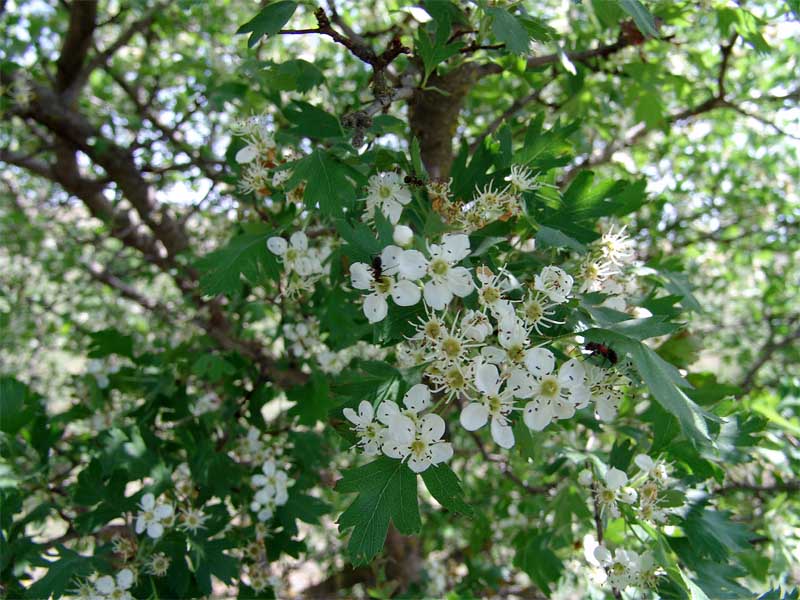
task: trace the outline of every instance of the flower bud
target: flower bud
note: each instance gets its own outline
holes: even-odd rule
[[[393,236],[393,241],[399,246],[404,247],[408,247],[411,243],[413,239],[413,231],[408,226],[402,225],[396,225],[394,229]]]

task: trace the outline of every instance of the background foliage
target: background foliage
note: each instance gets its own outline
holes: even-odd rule
[[[58,597],[76,590],[79,577],[110,573],[159,551],[171,559],[167,578],[139,571],[134,597],[342,595],[467,597],[516,594],[522,597],[630,595],[593,582],[581,551],[585,533],[602,534],[612,546],[640,540],[664,571],[649,592],[667,598],[791,597],[800,558],[798,497],[800,360],[798,146],[798,7],[793,2],[521,2],[329,3],[321,6],[284,0],[261,5],[248,2],[2,2],[0,165],[0,502],[0,590],[9,597]],[[610,425],[584,416],[537,434],[517,426],[517,447],[502,453],[487,437],[450,428],[457,456],[417,478],[405,465],[385,457],[371,463],[355,454],[342,407],[399,398],[421,376],[361,347],[337,376],[322,371],[313,352],[295,356],[283,326],[315,315],[332,352],[371,343],[391,351],[421,312],[393,306],[386,322],[368,325],[352,291],[343,287],[349,262],[367,261],[391,239],[390,225],[378,219],[375,236],[357,217],[369,176],[396,169],[421,178],[453,177],[453,196],[470,198],[475,187],[500,182],[512,163],[530,166],[545,184],[526,199],[527,214],[512,222],[496,222],[470,236],[475,257],[524,275],[581,253],[611,217],[625,224],[647,271],[638,301],[655,319],[619,320],[585,298],[573,307],[595,328],[584,336],[630,355],[644,384],[626,397]],[[640,451],[671,463],[681,512],[655,528],[626,515],[597,526],[591,492],[577,481],[588,460],[625,470]],[[237,189],[243,169],[235,157],[246,142],[231,133],[235,119],[265,113],[293,174],[271,200]],[[330,280],[299,302],[280,298],[282,266],[264,243],[300,228],[332,243]],[[135,539],[133,517],[145,491],[179,500],[180,463],[190,470],[191,492],[179,501],[206,511],[205,527],[196,533],[175,528],[157,542],[143,538],[134,558],[121,553],[119,539]],[[253,462],[243,458],[250,428],[283,454],[295,483],[264,534],[248,512]],[[410,213],[414,230],[432,238],[443,230],[425,195],[417,189]],[[536,239],[537,253],[513,253],[514,237]],[[204,415],[193,410],[207,393],[220,403]],[[251,587],[255,571],[275,577],[258,592]]]

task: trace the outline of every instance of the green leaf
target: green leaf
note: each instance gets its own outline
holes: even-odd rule
[[[337,118],[321,109],[309,103],[300,101],[295,101],[283,110],[285,117],[296,126],[290,130],[292,133],[312,139],[338,138],[343,136],[344,132]]]
[[[515,54],[524,55],[529,53],[530,49],[530,37],[528,29],[525,26],[518,18],[502,8],[496,7],[486,8],[486,13],[493,18],[492,29],[495,36],[500,42],[505,44],[507,49]]]
[[[239,560],[223,551],[232,547],[233,543],[223,539],[209,541],[202,545],[194,545],[192,549],[192,561],[197,565],[195,574],[198,585],[203,593],[208,595],[212,593],[211,575],[226,583],[230,583],[239,575]]]
[[[724,562],[731,554],[748,548],[750,533],[744,525],[730,521],[730,512],[710,510],[701,505],[694,505],[686,517],[682,527],[691,545],[700,557],[708,557],[715,561]]]
[[[0,382],[0,430],[10,434],[14,434],[31,421],[40,408],[33,394],[26,385],[11,377],[1,377]]]
[[[39,599],[53,597],[58,598],[74,586],[75,578],[89,576],[93,570],[93,558],[82,556],[60,544],[58,547],[59,559],[47,564],[47,571],[45,575],[29,587],[24,597],[32,599]]]
[[[289,20],[294,13],[297,7],[297,3],[292,1],[284,0],[271,3],[264,8],[252,19],[240,27],[236,33],[241,34],[251,32],[251,35],[248,41],[248,47],[252,48],[259,41],[262,36],[268,36],[276,34]]]
[[[419,27],[415,44],[415,54],[422,59],[425,74],[423,86],[439,64],[459,52],[459,51],[465,44],[461,41],[446,43],[446,37],[443,41],[438,35],[433,42],[430,37],[423,27]]]
[[[243,287],[242,277],[254,284],[267,279],[277,279],[281,273],[277,260],[265,246],[270,234],[243,234],[233,239],[224,247],[211,253],[197,261],[196,266],[201,272],[200,287],[204,295],[213,296],[219,294],[230,295],[240,293]]]
[[[648,9],[637,0],[619,0],[620,5],[633,19],[637,27],[642,34],[656,38],[660,36],[656,28],[654,18]]]
[[[516,551],[514,559],[514,565],[523,570],[546,595],[550,595],[550,585],[559,580],[564,567],[562,562],[549,547],[549,543],[552,539],[552,535],[534,530],[520,533],[514,540]]]
[[[473,515],[473,508],[463,500],[464,493],[458,478],[448,465],[444,464],[429,467],[429,468],[422,472],[422,478],[425,483],[426,487],[433,497],[444,507],[452,511],[461,513],[467,515]]]
[[[134,354],[133,350],[134,344],[133,336],[121,334],[117,329],[109,328],[102,330],[89,333],[92,342],[89,348],[88,356],[92,358],[103,358],[113,354],[133,358]]]
[[[304,196],[306,208],[311,211],[317,211],[317,205],[324,216],[341,216],[345,209],[352,210],[355,200],[355,185],[351,179],[353,175],[351,169],[340,161],[330,152],[318,148],[305,158],[293,163],[294,173],[286,185],[290,188],[297,185],[302,181],[306,181]]]
[[[608,329],[591,329],[582,334],[588,340],[610,345],[620,357],[628,355],[653,396],[666,411],[677,417],[683,432],[695,445],[706,445],[711,443],[705,419],[715,417],[704,411],[685,394],[678,386],[689,387],[688,383],[683,379],[677,369],[659,357],[652,349],[638,341]]]
[[[423,177],[427,174],[421,158],[420,144],[418,138],[413,137],[410,149],[411,152],[412,166],[414,170],[414,175],[418,177]]]
[[[402,461],[382,457],[373,462],[358,468],[345,471],[336,486],[337,491],[344,493],[358,493],[357,497],[339,518],[339,527],[342,532],[352,528],[348,551],[351,561],[355,565],[368,564],[378,553],[384,544],[390,520],[394,523],[399,532],[405,535],[412,535],[419,532],[421,525],[418,506],[416,476]]]
[[[304,93],[324,83],[325,79],[323,72],[314,64],[301,59],[294,59],[269,67],[267,71],[267,83],[271,89],[285,91],[293,90]]]

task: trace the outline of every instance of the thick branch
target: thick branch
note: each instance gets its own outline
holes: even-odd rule
[[[88,51],[91,46],[93,34],[96,26],[97,12],[97,0],[74,0],[70,6],[70,16],[69,25],[63,41],[61,51],[57,63],[57,87],[59,92],[64,92],[74,83],[84,63]]]

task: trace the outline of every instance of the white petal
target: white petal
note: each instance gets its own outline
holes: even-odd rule
[[[357,413],[351,408],[347,407],[343,409],[343,416],[348,420],[355,425],[361,425],[361,420]]]
[[[276,255],[281,256],[285,253],[288,247],[288,243],[284,238],[277,236],[272,236],[267,241],[267,246],[270,251],[271,252]]]
[[[378,405],[377,416],[378,420],[385,425],[389,424],[394,416],[398,415],[400,411],[398,405],[393,401],[387,400]]]
[[[493,417],[491,424],[491,433],[494,440],[497,444],[503,448],[508,449],[513,447],[515,442],[513,431],[510,425],[502,423],[499,419]]]
[[[387,438],[402,444],[409,444],[415,439],[416,428],[414,422],[408,417],[401,414],[397,414],[391,418],[388,425]]]
[[[154,539],[161,537],[163,535],[164,529],[160,523],[156,522],[152,522],[147,525],[147,532],[148,536]]]
[[[642,471],[649,472],[655,467],[655,463],[651,457],[645,454],[639,454],[634,458],[634,462]]]
[[[155,516],[160,520],[166,519],[170,517],[173,513],[173,507],[168,504],[160,504],[154,508],[154,512]]]
[[[399,257],[402,255],[403,251],[400,247],[393,245],[389,245],[383,249],[380,256],[381,260],[381,268],[383,273],[387,275],[392,275],[396,273],[398,268]]]
[[[506,353],[502,350],[494,346],[486,346],[481,349],[481,356],[488,362],[495,364],[502,364],[506,359]]]
[[[426,455],[418,458],[418,457],[412,455],[408,461],[408,465],[411,470],[415,473],[419,473],[425,471],[432,463],[431,458]]]
[[[597,418],[601,421],[605,422],[609,422],[613,421],[617,413],[617,408],[608,398],[599,398],[595,404],[595,410]]]
[[[467,405],[462,411],[460,415],[460,423],[467,431],[474,431],[484,426],[488,420],[489,413],[487,408],[482,403],[472,402]]]
[[[602,565],[610,565],[613,561],[611,553],[602,545],[598,545],[594,550],[594,556],[597,561]]]
[[[141,500],[141,506],[144,510],[149,511],[153,509],[155,505],[155,496],[151,493],[146,493]]]
[[[236,162],[240,164],[246,164],[251,162],[258,156],[258,152],[255,146],[251,145],[247,145],[238,151],[235,157]]]
[[[386,316],[388,312],[388,305],[384,297],[377,294],[376,292],[365,297],[363,307],[364,314],[370,323],[374,323],[382,321]]]
[[[559,419],[568,419],[574,416],[575,412],[575,407],[570,402],[564,401],[556,401],[552,403],[552,408],[553,416]]]
[[[435,310],[443,310],[449,303],[452,299],[453,295],[448,286],[441,284],[437,284],[431,281],[427,281],[424,287],[424,295],[425,301],[429,306]]]
[[[371,285],[374,280],[373,273],[371,267],[365,263],[358,262],[352,264],[350,267],[351,284],[354,289],[365,290],[370,289]]]
[[[410,388],[403,398],[403,404],[409,409],[416,413],[420,412],[431,405],[431,394],[429,388],[424,384],[417,384]]]
[[[372,404],[366,400],[362,400],[359,405],[359,416],[363,424],[366,424],[373,420],[374,414],[374,410]]]
[[[558,378],[560,383],[566,387],[579,386],[583,385],[585,380],[585,371],[581,362],[573,358],[564,363],[560,368]]]
[[[570,388],[570,401],[576,409],[581,409],[588,406],[591,396],[589,388],[584,385],[579,385],[581,386]]]
[[[428,263],[423,254],[417,250],[406,250],[398,257],[399,273],[399,277],[416,281],[425,275],[427,271]]]
[[[382,207],[382,211],[392,225],[398,224],[403,208],[402,204],[390,199],[383,202]]]
[[[608,487],[612,490],[616,490],[625,485],[628,481],[627,475],[622,471],[611,466],[606,473],[605,480]]]
[[[460,297],[466,297],[474,290],[474,282],[469,271],[464,267],[454,267],[448,271],[447,278],[447,285],[454,294]]]
[[[308,240],[306,235],[302,231],[298,231],[293,233],[290,237],[290,242],[293,248],[300,250],[307,250],[308,246]]]
[[[410,453],[410,447],[406,444],[401,444],[391,440],[384,442],[382,447],[383,453],[390,458],[402,459]]]
[[[506,384],[506,389],[510,391],[514,397],[522,399],[529,398],[533,395],[533,381],[530,374],[520,368],[516,368],[511,371],[510,376]]]
[[[106,575],[97,579],[94,585],[97,591],[104,595],[110,594],[115,588],[115,584],[114,579],[110,576]]]
[[[481,364],[476,370],[475,384],[478,390],[489,396],[497,394],[501,384],[497,367],[492,364]]]
[[[407,280],[400,280],[392,286],[391,294],[394,301],[398,306],[412,306],[417,304],[421,297],[421,293],[417,283]]]
[[[137,534],[141,534],[146,528],[146,522],[144,518],[145,517],[141,515],[137,518],[135,526],[135,530]]]
[[[530,401],[525,407],[523,419],[526,425],[533,430],[540,431],[544,429],[552,421],[552,411],[550,405],[542,403],[538,401]]]
[[[418,428],[421,438],[428,442],[434,442],[439,440],[445,432],[445,423],[442,417],[436,414],[430,413],[421,418],[418,424]]]
[[[525,352],[524,364],[527,368],[534,376],[539,377],[549,374],[553,371],[555,364],[555,358],[552,352],[544,348],[533,348]]]
[[[636,500],[638,496],[636,490],[631,487],[626,487],[621,490],[619,498],[620,501],[627,504],[633,504]]]
[[[464,234],[447,234],[442,237],[442,245],[444,257],[450,264],[455,264],[470,254],[470,245],[468,236]]]
[[[125,568],[119,572],[116,576],[117,586],[122,589],[125,590],[129,589],[132,586],[134,578],[133,573],[130,569]]]
[[[448,461],[453,455],[453,450],[452,445],[448,442],[440,442],[432,445],[429,447],[432,464],[437,464]]]

